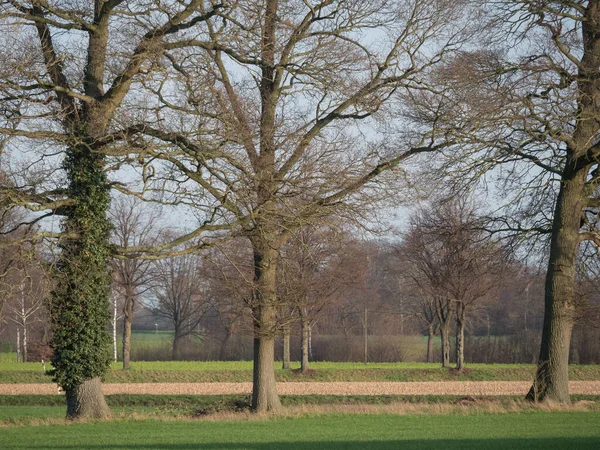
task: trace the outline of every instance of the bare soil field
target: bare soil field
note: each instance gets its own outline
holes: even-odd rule
[[[483,382],[461,381],[444,381],[442,382],[281,382],[277,384],[278,393],[284,395],[468,395],[485,396],[508,395],[525,395],[532,384],[526,381],[487,381]],[[252,383],[107,383],[102,385],[104,393],[108,395],[117,394],[192,395],[249,394],[252,389]],[[0,394],[16,395],[25,394],[33,394],[46,395],[59,393],[56,384],[0,384]],[[571,394],[600,395],[600,381],[570,381],[569,386]]]

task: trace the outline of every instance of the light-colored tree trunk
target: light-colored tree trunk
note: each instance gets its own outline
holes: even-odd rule
[[[67,418],[72,419],[82,419],[105,418],[110,416],[110,410],[105,400],[101,387],[101,381],[99,377],[86,380],[78,386],[72,389],[67,389],[66,393],[67,405]]]
[[[27,345],[28,345],[27,338],[28,340],[27,333],[27,327],[25,324],[23,327],[23,362],[28,362],[28,354]]]
[[[21,361],[21,337],[19,328],[17,326],[16,335],[16,347],[17,359],[17,363],[20,363]]]
[[[113,296],[113,316],[112,320],[113,336],[112,334],[113,342],[113,358],[114,362],[117,362],[118,358],[117,349],[117,301],[115,296]]]
[[[127,290],[124,301],[123,310],[124,317],[123,318],[123,340],[122,344],[123,350],[123,369],[130,369],[131,353],[131,344],[132,326],[134,306],[134,297],[132,293]]]

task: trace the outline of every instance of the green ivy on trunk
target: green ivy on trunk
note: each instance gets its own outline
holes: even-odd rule
[[[67,393],[67,397],[76,398],[84,383],[102,376],[108,368],[111,360],[109,345],[110,339],[108,332],[110,279],[108,267],[109,257],[109,238],[111,227],[106,215],[110,202],[109,185],[103,169],[103,157],[86,146],[78,146],[69,149],[64,164],[69,181],[68,196],[76,201],[66,212],[63,230],[67,237],[60,242],[61,253],[56,268],[57,285],[51,300],[51,310],[53,329],[52,345],[54,352],[52,363],[54,368],[52,372],[53,378]],[[67,416],[79,417],[78,402],[69,402]],[[105,415],[101,407],[99,415]]]

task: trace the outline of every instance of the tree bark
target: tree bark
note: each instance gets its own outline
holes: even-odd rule
[[[80,385],[66,391],[67,409],[67,419],[82,419],[105,418],[110,416],[110,410],[105,400],[101,387],[101,381],[99,377],[86,380]]]
[[[226,359],[227,355],[228,345],[230,341],[232,334],[231,330],[227,328],[226,333],[226,334],[222,342],[221,343],[219,354],[219,360],[223,361]]]
[[[118,358],[117,345],[117,302],[115,297],[113,297],[113,308],[112,327],[113,337],[112,335],[113,341],[113,358],[114,362],[117,362]]]
[[[130,293],[126,293],[125,298],[125,302],[123,308],[124,317],[123,340],[122,344],[123,350],[123,369],[130,369],[131,349],[131,343],[132,325],[134,305],[134,297]]]
[[[309,339],[310,327],[307,318],[301,314],[301,351],[302,355],[301,362],[301,373],[307,373],[309,369]]]
[[[433,326],[429,325],[428,328],[427,354],[426,359],[426,361],[429,363],[433,362],[433,347],[435,336],[434,329],[433,331]]]
[[[175,361],[178,359],[179,349],[179,345],[181,338],[179,334],[178,330],[176,330],[173,338],[172,347],[172,360]]]
[[[28,344],[27,339],[28,339],[27,334],[27,327],[25,326],[23,326],[23,362],[28,362],[28,347],[27,349]]]
[[[536,376],[527,398],[534,401],[551,401],[570,404],[568,385],[568,364],[571,335],[575,317],[575,297],[574,293],[576,260],[579,243],[580,217],[587,170],[579,170],[568,158],[556,204],[553,225],[549,261],[545,285],[545,308],[541,347]]]
[[[266,336],[256,336],[254,339],[254,356],[253,377],[252,410],[256,412],[265,412],[280,409],[281,405],[276,389],[276,385],[274,363],[274,338]]]
[[[16,335],[16,343],[17,363],[20,363],[21,361],[21,342],[20,331],[18,327],[17,326]]]
[[[456,369],[461,372],[464,368],[464,341],[465,319],[465,313],[464,306],[461,301],[457,307],[456,322],[457,320],[456,339]]]
[[[442,353],[442,367],[446,368],[450,366],[450,354],[449,323],[445,322],[440,328],[441,339]]]
[[[254,358],[252,408],[254,412],[264,412],[282,408],[276,389],[274,361],[274,344],[277,331],[276,308],[276,286],[277,252],[270,243],[270,239],[263,239],[269,233],[265,233],[254,241],[255,287],[253,302],[254,336]]]
[[[283,346],[282,369],[291,369],[290,343],[290,336],[291,332],[290,325],[286,324],[283,328]]]

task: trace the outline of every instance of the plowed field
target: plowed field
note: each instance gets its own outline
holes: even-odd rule
[[[445,382],[281,382],[277,384],[278,393],[284,395],[475,395],[479,396],[492,395],[525,395],[532,383],[524,381],[464,382],[443,381]],[[105,394],[201,395],[246,394],[252,391],[252,383],[105,383],[102,388]],[[23,394],[58,394],[57,385],[47,384],[0,384],[0,394],[16,395]],[[600,381],[570,381],[569,385],[571,394],[600,395]]]

